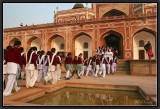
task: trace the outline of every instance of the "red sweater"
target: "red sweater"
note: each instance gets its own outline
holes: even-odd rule
[[[95,62],[96,62],[96,56],[93,56],[92,61]]]
[[[97,57],[96,61],[96,65],[100,65],[100,61]]]
[[[26,65],[26,59],[24,53],[22,56],[21,54],[22,61],[21,66],[24,65]]]
[[[33,65],[37,66],[36,62],[38,58],[36,53],[34,52],[32,55],[31,64],[35,64]],[[27,56],[27,62],[29,62],[29,61],[31,54],[30,55],[30,56]]]
[[[8,60],[8,55],[12,52],[9,50],[5,52],[7,53],[4,55],[4,56],[5,63],[3,64],[7,64]]]
[[[118,52],[114,51],[114,56],[118,57]]]
[[[88,66],[87,65],[88,60],[85,60],[84,62],[84,66]]]
[[[56,67],[57,63],[57,56],[55,55],[53,60],[53,64],[52,62],[51,65],[55,65]],[[50,63],[53,55],[54,54],[51,54],[50,57]]]
[[[66,57],[65,62],[65,64],[72,64],[73,62],[72,57]],[[75,61],[74,64],[76,63]]]
[[[41,63],[40,62],[39,59],[40,61],[43,55],[39,55],[40,56],[36,56],[40,58],[37,58],[37,64]],[[41,62],[42,65],[44,62],[44,60],[45,56],[44,56]]]
[[[102,58],[100,60],[102,63],[102,59],[103,59],[103,63],[101,64],[106,64],[107,62],[105,58]]]
[[[81,57],[78,57],[77,65],[78,64],[82,64],[82,62],[83,62]]]
[[[7,62],[13,62],[18,64],[21,65],[22,61],[21,56],[21,52],[19,48],[18,47],[14,47],[14,48],[9,50],[7,56]]]
[[[61,64],[61,60],[59,59],[62,57],[58,56],[57,57],[57,64]],[[60,57],[60,58],[59,58],[59,57]]]
[[[87,66],[92,65],[92,60],[89,59],[87,62]]]

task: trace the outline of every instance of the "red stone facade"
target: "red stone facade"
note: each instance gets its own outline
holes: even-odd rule
[[[6,48],[6,47],[12,40],[12,39],[16,38],[21,41],[25,51],[27,51],[28,50],[30,46],[32,41],[36,38],[40,39],[42,43],[41,48],[42,49],[46,51],[51,49],[51,41],[58,36],[61,36],[65,41],[64,45],[65,45],[64,53],[65,52],[71,52],[75,55],[75,40],[80,36],[84,34],[84,35],[88,35],[92,40],[92,53],[94,54],[95,49],[96,49],[100,46],[105,45],[104,41],[105,42],[104,38],[111,34],[111,33],[116,35],[120,37],[121,48],[122,52],[122,58],[125,59],[133,59],[133,41],[132,41],[135,34],[142,30],[153,34],[157,37],[156,35],[157,31],[157,13],[153,11],[151,13],[146,13],[135,15],[132,14],[132,4],[117,4],[117,6],[116,7],[115,3],[113,8],[118,8],[116,9],[122,11],[127,14],[126,15],[118,16],[106,17],[102,17],[106,12],[111,10],[112,5],[114,4],[97,4],[93,3],[92,8],[93,12],[95,12],[95,17],[91,19],[85,19],[81,20],[81,19],[75,21],[59,22],[44,24],[35,25],[27,26],[12,28],[6,28],[4,29],[3,38],[3,47]],[[108,6],[110,9],[104,9]],[[156,6],[152,9],[156,8]],[[145,8],[145,10],[149,8]]]

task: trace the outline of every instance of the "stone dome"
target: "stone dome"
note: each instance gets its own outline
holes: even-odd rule
[[[83,4],[81,3],[76,3],[72,9],[83,8],[84,8]]]

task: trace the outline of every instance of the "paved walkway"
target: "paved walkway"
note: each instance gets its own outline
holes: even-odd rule
[[[91,76],[88,77],[82,76],[81,79],[76,79],[76,74],[75,77],[74,77],[69,80],[64,80],[62,77],[62,80],[58,81],[57,84],[53,85],[50,83],[49,83],[46,85],[45,85],[42,83],[36,83],[36,85],[32,88],[27,89],[25,86],[25,82],[24,80],[20,80],[18,81],[18,85],[21,86],[21,90],[18,92],[13,92],[13,95],[5,97],[4,98],[4,105],[13,105],[11,106],[18,105],[33,105],[35,104],[24,103],[26,102],[33,97],[33,98],[42,96],[44,95],[46,91],[44,90],[50,90],[48,89],[54,88],[58,85],[68,82],[72,83],[85,84],[83,83],[92,84],[102,84],[115,85],[119,85],[123,86],[124,85],[135,86],[139,86],[144,92],[144,93],[148,95],[157,102],[157,77],[155,76],[139,76],[121,75],[106,75],[106,77],[105,78],[99,77],[96,78]],[[31,96],[32,95],[34,96]]]

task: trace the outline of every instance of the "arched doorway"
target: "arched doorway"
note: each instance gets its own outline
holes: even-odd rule
[[[114,31],[110,31],[108,32],[102,36],[103,44],[104,47],[111,47],[115,50],[118,50],[118,56],[119,58],[123,58],[123,38],[121,34]]]
[[[27,48],[29,49],[31,47],[36,46],[37,47],[37,51],[41,50],[42,43],[40,38],[34,36],[30,38],[27,42]]]
[[[152,59],[155,59],[156,51],[155,53],[156,49],[156,41],[155,34],[152,32],[148,31],[144,29],[143,30],[136,32],[134,36],[133,37],[133,59],[148,59],[148,56],[145,50],[144,49],[144,45],[149,41],[150,41],[152,46],[152,50],[154,55]]]
[[[9,43],[10,46],[13,46],[15,41],[17,40],[20,41],[18,38],[13,38]]]
[[[55,34],[57,35],[53,35],[53,36],[49,38],[47,45],[48,43],[47,48],[50,52],[51,48],[55,48],[56,50],[56,52],[61,52],[62,53],[62,57],[66,56],[65,55],[65,41],[63,37],[59,35]]]
[[[119,10],[113,9],[105,13],[102,17],[109,17],[114,16],[118,16],[127,15],[125,13]]]
[[[77,56],[81,53],[83,53],[83,58],[88,58],[92,56],[92,39],[89,35],[85,34],[81,34],[77,35],[77,38],[75,40],[75,55]]]

